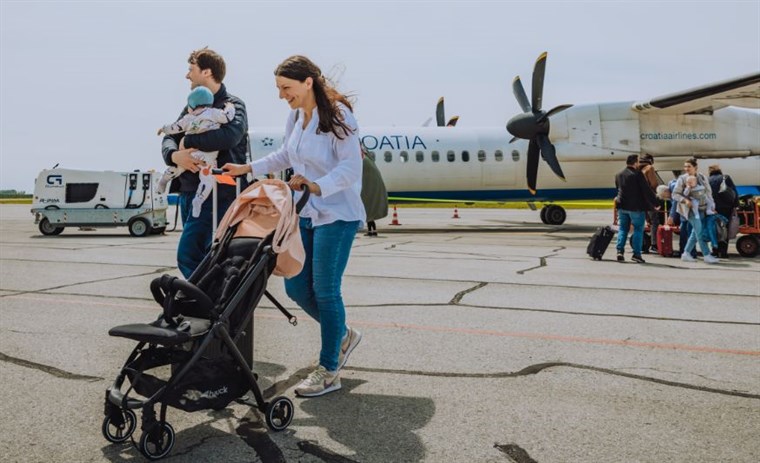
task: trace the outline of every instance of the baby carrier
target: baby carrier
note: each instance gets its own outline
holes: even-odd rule
[[[164,310],[153,323],[116,326],[109,331],[110,336],[124,337],[138,342],[111,387],[107,388],[102,433],[109,442],[120,443],[130,439],[137,425],[135,410],[142,409],[141,437],[137,448],[150,460],[166,457],[174,446],[175,432],[165,417],[168,406],[190,412],[206,409],[221,410],[250,390],[270,430],[282,431],[291,423],[294,408],[291,400],[282,396],[265,401],[254,374],[238,347],[252,318],[254,310],[263,295],[282,311],[294,326],[297,321],[265,289],[270,274],[292,276],[300,273],[304,258],[298,225],[298,213],[309,198],[307,189],[295,207],[289,187],[281,180],[263,180],[250,186],[234,201],[221,221],[211,249],[197,269],[187,281],[166,274],[152,281],[150,289],[155,300]],[[157,403],[161,406],[158,419],[154,407]],[[122,391],[126,379],[129,385]]]

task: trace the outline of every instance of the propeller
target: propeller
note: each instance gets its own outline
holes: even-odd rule
[[[445,117],[444,102],[444,98],[440,97],[437,103],[436,110],[436,118],[437,126],[442,127],[454,127],[459,120],[459,116],[455,116],[450,119],[447,123]]]
[[[513,117],[507,123],[507,131],[515,137],[510,140],[510,144],[518,139],[529,140],[526,174],[528,188],[532,195],[536,195],[536,182],[540,155],[558,177],[565,180],[562,170],[556,155],[556,150],[550,141],[548,135],[550,127],[549,117],[571,107],[570,104],[560,105],[546,112],[542,110],[543,90],[547,53],[543,52],[538,58],[533,70],[531,99],[529,100],[519,76],[516,76],[512,83],[513,93],[523,113]]]

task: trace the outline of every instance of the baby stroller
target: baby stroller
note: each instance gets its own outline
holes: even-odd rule
[[[138,342],[113,383],[106,391],[104,418],[101,431],[109,442],[120,443],[131,438],[138,422],[134,410],[142,408],[141,436],[137,445],[142,454],[152,460],[163,458],[171,452],[175,439],[174,429],[165,419],[168,406],[191,412],[206,409],[220,410],[249,391],[253,392],[258,410],[264,414],[267,425],[273,432],[287,429],[293,417],[293,403],[283,395],[266,402],[254,374],[237,345],[244,336],[256,306],[264,295],[285,314],[294,326],[297,321],[266,290],[266,283],[271,273],[288,276],[299,273],[303,263],[303,248],[298,227],[298,214],[309,198],[308,188],[295,206],[290,189],[281,180],[263,180],[248,187],[231,205],[221,222],[211,249],[197,269],[187,281],[166,274],[152,281],[150,287],[153,297],[164,310],[153,323],[124,325],[111,328],[109,335],[133,339]],[[165,380],[146,372],[155,369],[163,370]],[[161,406],[158,419],[154,408],[157,403]],[[122,392],[126,378],[130,385]]]

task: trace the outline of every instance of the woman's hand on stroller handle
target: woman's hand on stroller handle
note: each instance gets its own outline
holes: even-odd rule
[[[234,176],[238,176],[245,175],[252,172],[252,168],[250,164],[243,164],[226,163],[220,170],[219,174],[223,173]]]

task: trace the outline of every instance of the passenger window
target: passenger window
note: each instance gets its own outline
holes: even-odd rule
[[[386,151],[385,153],[384,151],[384,158],[385,162],[390,163],[392,160],[392,154],[390,151]]]
[[[416,161],[420,163],[424,161],[424,153],[421,151],[417,151],[416,154]]]
[[[375,152],[373,151],[369,151],[368,150],[367,155],[372,161],[375,161],[376,159]]]
[[[454,162],[455,160],[455,153],[453,150],[449,150],[448,152],[447,150],[447,158],[448,162]]]
[[[434,162],[439,162],[440,158],[440,156],[439,152],[434,150],[431,154],[431,160]]]
[[[401,151],[400,154],[400,158],[401,162],[405,163],[408,162],[409,158],[409,156],[407,152],[405,151]]]
[[[503,161],[503,152],[500,150],[496,150],[495,153],[495,160],[500,162]]]
[[[470,156],[469,157],[469,152],[465,150],[466,151],[462,151],[462,161],[465,162],[469,162]]]
[[[486,152],[483,150],[479,150],[478,153],[478,160],[481,162],[485,162],[486,160]]]
[[[512,154],[512,158],[515,162],[519,161],[520,157],[520,154],[518,150],[513,150],[511,154]]]

